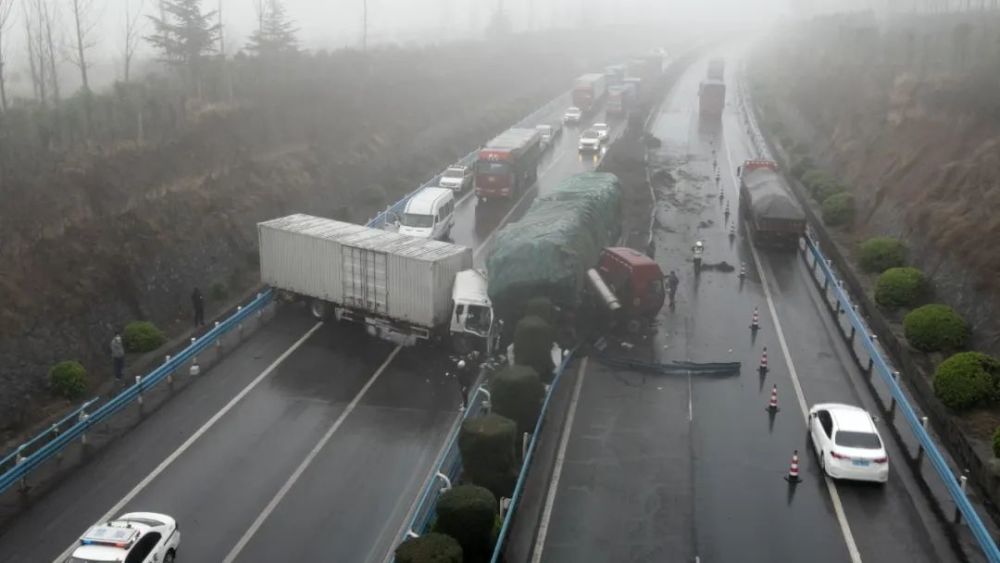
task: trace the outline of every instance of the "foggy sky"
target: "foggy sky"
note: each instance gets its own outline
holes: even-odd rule
[[[757,23],[771,21],[786,12],[789,4],[803,0],[368,0],[369,43],[427,43],[480,36],[498,2],[502,3],[516,31],[575,26],[585,22],[629,23],[662,21],[679,24],[711,21],[722,24]],[[297,25],[302,46],[307,49],[336,48],[359,45],[362,34],[362,0],[283,0],[289,15]],[[126,2],[135,7],[144,0],[93,0],[95,7],[93,15],[95,45],[91,52],[93,83],[101,85],[120,77],[123,27]],[[221,0],[228,53],[233,54],[244,46],[255,25],[254,0]],[[6,39],[8,75],[13,74],[13,88],[23,91],[26,79],[20,6],[19,2]],[[67,53],[72,40],[69,0],[50,0],[59,6],[58,23],[63,32]],[[76,88],[76,69],[66,60],[60,69],[69,91]],[[148,58],[153,54],[144,40],[139,47],[138,59]],[[218,9],[220,0],[202,0],[205,11]],[[148,13],[156,4],[156,0],[145,0],[145,9]],[[145,23],[145,33],[149,33],[152,25]]]

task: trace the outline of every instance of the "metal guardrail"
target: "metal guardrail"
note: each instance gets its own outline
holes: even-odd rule
[[[272,290],[266,289],[258,294],[248,305],[238,307],[236,312],[223,321],[216,323],[214,327],[174,356],[168,356],[164,363],[145,376],[136,376],[134,383],[89,414],[86,409],[99,400],[92,399],[68,415],[58,423],[19,447],[11,454],[4,458],[5,462],[14,457],[14,466],[0,475],[0,494],[5,492],[46,461],[56,456],[76,439],[85,440],[87,430],[111,417],[134,401],[141,401],[142,394],[170,377],[179,369],[209,347],[221,345],[221,337],[233,330],[241,327],[244,320],[254,314],[261,316],[264,307],[272,300]],[[75,423],[64,430],[53,433],[53,429],[75,419]],[[22,455],[26,450],[42,442],[46,442],[27,455]]]
[[[403,211],[407,202],[423,188],[437,186],[441,176],[440,173],[404,196],[399,200],[379,213],[366,224],[374,228],[384,228],[389,221],[390,216],[394,215],[399,216]],[[540,119],[552,111],[559,105],[565,105],[570,94],[571,90],[559,95],[508,128],[521,127],[533,127],[541,123]],[[478,147],[461,158],[457,162],[465,166],[470,166],[474,164],[479,151]]]
[[[992,563],[1000,563],[1000,550],[960,484],[961,475],[950,468],[944,456],[925,428],[920,418],[904,393],[898,381],[899,371],[892,368],[876,344],[877,338],[863,321],[833,269],[832,262],[823,255],[817,243],[808,234],[805,238],[807,250],[812,254],[815,264],[819,265],[825,278],[825,284],[832,288],[839,310],[846,315],[854,332],[861,335],[861,344],[871,360],[872,371],[877,372],[911,429],[959,511],[965,519],[970,530],[988,561]],[[749,102],[744,81],[740,80],[738,90],[739,102],[759,158],[772,159],[767,143],[763,136]]]

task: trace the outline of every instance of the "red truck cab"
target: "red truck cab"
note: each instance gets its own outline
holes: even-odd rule
[[[602,250],[599,260],[598,269],[602,279],[607,283],[621,304],[624,315],[629,319],[651,319],[659,312],[665,301],[664,275],[658,264],[651,258],[633,249],[625,247],[609,247]]]

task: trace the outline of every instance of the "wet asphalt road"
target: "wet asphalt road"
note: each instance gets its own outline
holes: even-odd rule
[[[737,189],[730,171],[751,156],[735,103],[735,55],[727,52],[728,105],[722,122],[700,121],[697,115],[697,87],[705,72],[707,58],[691,66],[664,103],[651,128],[663,142],[659,159],[675,182],[657,189],[656,259],[666,271],[675,268],[681,280],[675,308],[662,310],[651,346],[659,360],[741,361],[740,376],[651,376],[608,369],[592,358],[584,377],[540,561],[557,563],[583,561],[818,562],[852,561],[847,535],[838,522],[837,509],[806,438],[804,415],[794,394],[791,374],[794,367],[807,405],[829,401],[859,404],[877,412],[825,309],[802,261],[794,252],[764,251],[759,253],[789,354],[786,359],[740,222],[732,241],[729,236],[731,221],[738,221]],[[883,487],[839,481],[834,485],[859,562],[936,562],[957,560],[890,433],[882,429],[891,463],[889,483]],[[791,489],[784,480],[793,450],[799,450],[803,482]],[[706,244],[705,269],[697,276],[689,257],[691,245],[700,238]],[[781,410],[772,418],[765,410],[772,385],[777,385]],[[720,202],[713,172],[713,147],[720,167],[724,200]],[[762,379],[756,370],[765,345],[769,352],[769,371]],[[759,308],[762,328],[755,337],[749,327],[754,306]],[[745,261],[749,277],[741,284],[737,274]],[[723,262],[734,267],[734,272],[712,267]],[[730,204],[731,218],[725,219],[726,201]]]
[[[372,339],[354,326],[316,325],[301,308],[288,307],[204,377],[186,387],[134,429],[103,450],[0,533],[0,562],[48,562],[72,545],[85,529],[107,512],[158,511],[177,517],[183,534],[179,560],[190,562],[251,561],[380,561],[393,548],[405,518],[450,429],[458,422],[460,398],[455,381],[443,375],[449,363],[444,353],[423,347],[396,350],[393,345]],[[539,190],[545,192],[567,176],[594,168],[597,159],[577,155],[578,127],[566,129],[539,166],[539,181],[520,201],[479,203],[469,196],[457,206],[453,241],[474,248],[477,264],[485,263],[496,227],[519,217]],[[559,120],[562,109],[544,120]],[[615,124],[613,135],[619,134],[622,124]]]

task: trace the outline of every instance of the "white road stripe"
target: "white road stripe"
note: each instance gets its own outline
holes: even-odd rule
[[[104,522],[119,516],[120,511],[185,452],[260,383],[266,378],[289,356],[296,350],[324,324],[320,322],[315,325],[293,344],[223,407],[152,471],[96,522]],[[77,546],[75,542],[53,562],[61,563],[69,557]]]
[[[246,546],[265,521],[286,495],[351,413],[357,406],[368,391],[400,351],[403,346],[397,345],[386,359],[374,373],[333,424],[300,464],[289,478],[266,506],[253,523],[223,560],[223,563],[232,563]]]
[[[580,366],[566,420],[563,428],[554,468],[540,522],[532,555],[532,563],[540,563],[555,500],[569,439],[572,431],[578,402],[585,375],[588,358],[585,356]]]
[[[808,429],[808,407],[795,366],[792,360],[776,309],[764,266],[752,241],[748,223],[745,227],[749,247],[753,257],[755,268],[759,274],[766,301],[771,315],[784,359],[789,370],[797,400],[805,422]],[[835,483],[829,477],[824,474],[824,480],[832,502],[852,563],[863,563],[855,541]],[[739,187],[739,182],[732,167],[734,163],[727,139],[723,136],[724,145],[726,149],[730,172],[735,187]]]

